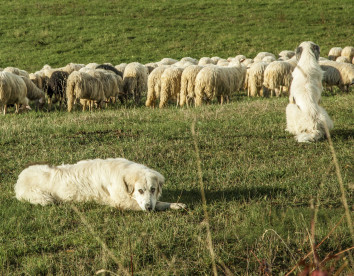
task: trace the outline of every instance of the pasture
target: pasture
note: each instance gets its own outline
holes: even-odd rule
[[[311,144],[298,144],[286,131],[285,110],[288,98],[248,98],[245,92],[234,94],[230,104],[221,105],[213,104],[196,108],[177,108],[171,105],[161,110],[117,104],[105,109],[91,112],[37,111],[0,116],[0,274],[5,275],[93,275],[98,272],[108,275],[212,275],[214,266],[220,275],[285,275],[294,268],[293,276],[319,260],[323,269],[350,275],[353,264],[352,252],[353,235],[348,223],[353,206],[353,94],[336,91],[332,93],[325,91],[321,102],[335,123],[331,135],[337,164],[327,139]],[[3,2],[0,14],[2,21],[0,32],[1,36],[0,67],[13,66],[32,72],[40,69],[45,63],[57,68],[68,63],[110,62],[116,64],[135,61],[146,63],[169,57],[178,59],[185,57],[219,56],[224,58],[241,54],[252,57],[262,50],[277,53],[285,49],[294,49],[301,41],[312,40],[321,46],[322,56],[326,56],[330,47],[352,45],[352,15],[354,11],[351,1],[237,1],[218,2],[212,1],[21,1]],[[13,187],[19,173],[29,164],[42,162],[57,165],[86,159],[123,157],[155,169],[167,177],[161,200],[188,204],[188,210],[149,213],[122,211],[93,203],[61,204],[43,207],[17,201],[14,197]],[[318,259],[312,255],[312,243],[320,244],[316,250]],[[341,189],[338,173],[343,181],[344,195]],[[343,198],[348,202],[349,210],[344,207]],[[201,195],[204,191],[206,200],[205,206]],[[304,258],[304,262],[295,267]]]

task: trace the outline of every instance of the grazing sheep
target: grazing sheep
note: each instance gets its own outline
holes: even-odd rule
[[[2,70],[5,72],[7,72],[15,74],[19,76],[21,76],[29,78],[29,73],[24,70],[19,69],[14,67],[7,67]]]
[[[251,65],[248,70],[247,85],[247,91],[248,97],[263,96],[261,97],[265,96],[264,85],[263,87],[264,77],[264,72],[266,68],[268,65],[268,63],[262,62],[258,62],[251,64]]]
[[[29,78],[37,87],[41,89],[46,90],[47,85],[46,78],[46,77],[43,72],[39,71],[38,72],[32,73],[29,74]]]
[[[230,62],[225,59],[219,59],[216,64],[218,66],[226,66],[224,67],[229,66],[229,64]]]
[[[278,58],[284,61],[290,59],[295,56],[295,52],[290,50],[284,50],[280,52],[278,56],[280,57]]]
[[[132,97],[135,103],[135,104],[139,104],[143,93],[147,91],[147,87],[148,71],[146,67],[144,65],[137,62],[132,62],[134,63],[129,63],[126,67],[124,71],[123,79],[124,87],[123,89],[126,97]]]
[[[213,60],[211,58],[207,57],[203,57],[199,59],[198,64],[200,66],[202,66],[210,64],[215,64]]]
[[[198,74],[197,75],[195,81],[195,106],[201,106],[204,100],[208,103],[214,98],[217,93],[216,91],[217,87],[218,71],[218,67],[216,66],[208,66],[203,68],[202,68]]]
[[[34,101],[36,106],[36,110],[37,110],[43,106],[45,102],[45,93],[33,83],[30,79],[26,77],[22,77],[26,85],[27,92],[26,96],[30,101]]]
[[[339,56],[336,60],[336,62],[338,62],[351,63],[349,59],[347,57],[343,56]]]
[[[127,63],[122,63],[115,66],[115,67],[118,71],[122,73],[122,75],[124,75],[124,71],[126,66],[127,66]]]
[[[181,68],[172,66],[170,67],[165,69],[165,70],[161,76],[161,86],[160,99],[159,108],[161,108],[165,107],[169,99],[170,99],[176,100],[178,107],[179,102],[181,86],[181,78],[183,70],[183,68]]]
[[[263,62],[270,63],[274,61],[276,61],[275,57],[271,56],[265,56],[261,61]]]
[[[94,70],[88,70],[87,73],[96,78],[100,80],[102,84],[104,93],[107,100],[112,99],[114,103],[118,97],[122,103],[123,101],[123,82],[122,78],[118,75],[110,71],[108,71],[101,69],[96,69]]]
[[[93,63],[95,62],[87,64],[86,65],[85,67],[91,69],[96,69],[97,65],[98,66],[100,65],[97,63]]]
[[[340,47],[335,47],[331,48],[328,55],[328,59],[331,60],[335,61],[340,55],[341,57],[342,48]]]
[[[30,109],[28,105],[29,101],[27,97],[27,90],[25,82],[22,77],[12,73],[2,71],[0,74],[0,107],[2,108],[4,116],[7,112],[7,106],[11,104],[15,104],[16,112],[17,114],[19,111],[19,105],[22,104],[26,108]]]
[[[115,68],[115,67],[112,66],[107,64],[102,64],[98,65],[95,69],[102,69],[113,72],[114,73],[117,75],[119,75],[122,79],[123,77],[123,73]]]
[[[320,65],[324,65],[331,66],[337,69],[338,69],[341,78],[340,79],[339,88],[343,91],[347,92],[349,91],[349,87],[354,84],[354,65],[349,63],[338,62],[334,61],[322,61],[321,60]]]
[[[179,61],[181,62],[185,62],[183,63],[187,62],[192,63],[190,64],[196,65],[198,64],[198,60],[195,59],[190,57],[184,57]]]
[[[178,61],[178,62],[171,65],[171,66],[176,67],[183,68],[187,68],[188,66],[195,65],[195,64],[189,61]]]
[[[171,58],[164,58],[160,61],[156,63],[160,66],[163,65],[171,65],[179,61]]]
[[[84,64],[80,64],[70,63],[65,66],[61,68],[61,71],[64,71],[68,73],[69,74],[70,74],[74,71],[78,71],[82,68],[86,66]]]
[[[340,73],[338,69],[332,66],[328,65],[320,65],[320,66],[324,73],[323,72],[323,77],[322,82],[328,87],[331,92],[333,91],[333,86],[338,86],[339,88],[341,81],[341,77]]]
[[[262,61],[264,57],[269,56],[275,57],[273,58],[276,59],[274,54],[267,52],[259,52],[253,60],[255,61],[253,62],[258,62]]]
[[[238,56],[234,56],[236,57],[232,60],[236,61],[240,62],[240,63],[247,59],[247,57],[243,55],[236,55]]]
[[[49,109],[51,109],[52,103],[52,98],[54,94],[54,102],[58,101],[59,99],[59,107],[61,110],[61,107],[65,100],[65,92],[68,76],[69,78],[69,73],[68,73],[64,71],[56,71],[51,74],[51,76],[48,81],[48,86],[47,90],[48,100]],[[76,72],[78,71],[73,71]]]
[[[186,68],[185,68],[182,74],[181,78],[181,82],[180,103],[181,108],[186,103],[188,108],[191,103],[192,99],[194,102],[195,96],[195,80],[197,75],[203,67],[203,66],[196,65],[192,65]]]
[[[242,63],[243,65],[247,67],[253,63],[254,63],[253,59],[248,58],[242,61]]]
[[[215,66],[221,58],[217,56],[213,56],[215,57],[211,57],[212,62]]]
[[[161,86],[161,77],[163,73],[169,66],[167,65],[163,65],[156,68],[152,71],[148,77],[148,86],[147,99],[145,104],[147,107],[151,107],[155,108],[155,106],[156,100],[160,98]]]
[[[294,68],[289,62],[283,61],[274,61],[268,65],[264,72],[264,80],[263,84],[268,93],[269,89],[271,92],[271,96],[273,96],[275,92],[277,97],[281,95],[285,87],[288,91],[291,84],[292,78],[292,72]]]
[[[296,140],[299,142],[312,142],[322,138],[325,134],[325,127],[329,130],[333,128],[333,123],[327,113],[319,104],[321,98],[322,88],[322,82],[323,72],[318,62],[320,51],[319,46],[312,42],[306,41],[307,42],[302,42],[296,50],[296,56],[298,60],[298,64],[293,71],[293,80],[291,84],[289,103],[286,109],[287,131],[295,135]]]
[[[146,64],[145,65],[145,66],[148,70],[149,75],[154,69],[158,67],[158,64],[156,63],[148,63]]]
[[[105,94],[104,94],[102,82],[96,78],[84,72],[76,71],[70,74],[67,80],[67,84],[66,93],[68,104],[68,111],[71,113],[75,99],[85,100],[96,101],[100,108],[102,103],[105,99]],[[83,110],[85,110],[85,106],[83,106]],[[90,105],[90,111],[92,106]]]
[[[344,47],[341,53],[342,58],[343,57],[346,57],[349,61],[353,61],[352,60],[354,56],[354,47],[350,46],[345,46],[347,47]]]
[[[201,106],[204,101],[208,103],[215,97],[216,97],[219,103],[223,104],[224,99],[228,101],[232,88],[229,86],[235,84],[230,73],[237,70],[235,67],[207,66],[200,70],[200,71],[197,75],[195,82],[195,106]]]

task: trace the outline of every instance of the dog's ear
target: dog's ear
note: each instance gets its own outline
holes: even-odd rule
[[[133,194],[135,187],[135,182],[133,178],[132,180],[132,178],[128,176],[124,176],[123,178],[123,182],[124,182],[127,193],[131,195]]]
[[[314,54],[316,58],[316,60],[319,60],[320,54],[320,47],[316,44],[312,44],[311,47],[311,49]]]
[[[165,182],[165,178],[159,173],[155,174],[157,175],[158,183],[157,194],[157,198],[159,198],[162,194],[162,186],[163,186]]]
[[[297,61],[299,61],[302,53],[303,49],[302,47],[297,47],[295,52]]]

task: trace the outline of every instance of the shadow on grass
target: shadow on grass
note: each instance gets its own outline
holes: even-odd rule
[[[346,140],[353,139],[354,135],[354,131],[350,129],[336,129],[332,131],[331,130],[330,134],[333,140]]]
[[[284,190],[286,189],[267,187],[260,187],[256,188],[241,188],[229,189],[218,191],[205,191],[206,198],[207,202],[222,201],[239,201],[245,202],[253,200],[264,199],[265,196],[270,199],[271,198],[275,198],[279,195],[286,191]],[[185,190],[164,190],[163,195],[162,201],[167,201],[174,202],[179,199],[179,201],[189,205],[201,204],[201,195],[200,190],[195,189],[187,191]]]

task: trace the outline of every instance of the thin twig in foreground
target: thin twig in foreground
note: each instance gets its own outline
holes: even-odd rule
[[[111,251],[105,243],[95,232],[93,228],[88,222],[81,212],[78,210],[76,206],[72,205],[71,206],[71,207],[80,218],[90,232],[94,237],[101,245],[102,247],[115,262],[118,266],[118,269],[122,271],[125,275],[130,275],[129,273],[123,266],[118,259]]]
[[[212,242],[212,238],[210,228],[209,220],[209,216],[207,210],[207,206],[202,175],[201,163],[199,151],[195,129],[196,122],[197,120],[196,115],[194,115],[194,119],[191,126],[191,131],[193,138],[196,155],[197,161],[198,175],[201,193],[203,209],[204,211],[205,221],[207,233],[207,237],[208,247],[210,252],[212,264],[213,274],[218,276],[217,272],[215,259],[215,255]]]

